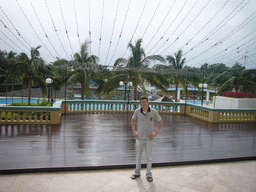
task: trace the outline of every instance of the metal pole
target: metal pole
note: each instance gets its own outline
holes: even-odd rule
[[[48,102],[50,102],[50,85],[48,83]]]
[[[201,104],[203,107],[203,96],[204,86],[204,82],[203,80],[202,87],[202,95]]]
[[[196,87],[194,87],[194,105],[195,103],[195,95]]]
[[[51,85],[51,107],[53,104],[53,98],[52,94],[53,90],[53,87]]]
[[[7,99],[8,95],[7,97],[8,89],[7,84],[6,87],[6,107],[7,105],[8,97]]]
[[[124,100],[126,100],[126,82],[125,85],[125,89]]]
[[[66,81],[67,75],[67,67],[66,69],[66,73],[65,78],[66,76],[65,81],[65,115],[66,113],[66,85],[67,79]]]

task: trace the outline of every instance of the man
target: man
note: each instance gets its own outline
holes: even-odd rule
[[[145,147],[147,155],[147,170],[146,175],[148,183],[153,181],[152,173],[151,172],[152,162],[151,153],[153,145],[153,139],[156,137],[162,126],[163,122],[160,116],[156,110],[152,108],[149,107],[148,97],[147,96],[143,96],[140,98],[141,108],[135,110],[131,120],[132,128],[133,133],[136,138],[136,168],[133,175],[132,175],[131,179],[135,179],[140,176],[141,163],[141,159],[143,148]],[[158,126],[156,131],[154,133],[153,130],[154,122],[158,122]],[[135,120],[137,123],[137,130],[136,132],[135,125]]]

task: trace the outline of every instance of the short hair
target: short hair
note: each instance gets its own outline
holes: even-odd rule
[[[148,97],[146,96],[141,96],[140,101],[146,99],[148,102]]]

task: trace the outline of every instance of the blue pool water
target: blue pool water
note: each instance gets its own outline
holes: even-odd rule
[[[28,98],[23,98],[23,101],[22,98],[9,98],[9,96],[6,100],[6,98],[0,98],[0,104],[10,104],[20,102],[28,103]],[[31,98],[31,103],[37,103],[37,100],[39,99]],[[38,100],[41,101],[41,99]]]
[[[193,104],[198,104],[196,105],[201,104],[201,101],[195,100],[196,101],[192,100],[187,100],[186,103]],[[203,101],[203,104],[206,104],[206,101]],[[209,104],[212,104],[214,102],[209,102]]]

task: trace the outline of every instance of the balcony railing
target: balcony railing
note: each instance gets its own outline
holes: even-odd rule
[[[67,100],[65,101],[56,101],[52,107],[25,107],[3,106],[0,107],[0,124],[60,124],[60,119],[62,114],[89,113],[132,113],[138,108],[140,108],[140,101],[129,101],[129,105],[127,101],[116,101],[108,100],[110,101],[96,100]],[[256,122],[256,109],[218,109],[207,107],[200,106],[192,104],[179,103],[167,102],[150,102],[150,107],[156,109],[160,114],[179,115],[186,115],[213,123],[234,122]]]

